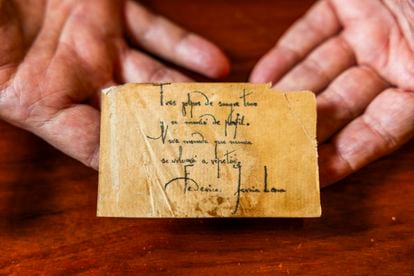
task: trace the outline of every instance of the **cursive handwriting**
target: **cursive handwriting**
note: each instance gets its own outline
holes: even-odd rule
[[[187,116],[188,112],[188,107],[190,110],[189,109],[190,118],[193,118],[193,111],[196,106],[201,106],[203,105],[208,106],[212,106],[213,104],[210,100],[208,96],[204,93],[200,91],[193,91],[189,93],[187,93],[187,100],[182,102],[182,114],[183,116]],[[197,101],[192,99],[196,96],[194,95],[200,95],[203,99],[203,101]]]
[[[263,166],[263,183],[246,183],[243,170],[244,153],[244,149],[254,150],[254,143],[249,134],[245,135],[243,129],[250,127],[254,132],[254,121],[249,120],[250,112],[259,112],[259,104],[255,99],[255,93],[245,88],[233,97],[217,98],[216,95],[197,90],[183,93],[173,98],[168,93],[168,87],[162,84],[159,91],[160,105],[165,109],[169,109],[167,114],[177,114],[172,118],[168,118],[167,121],[160,120],[157,135],[147,135],[146,137],[155,143],[166,144],[171,147],[178,145],[178,153],[168,148],[164,151],[160,151],[161,156],[159,160],[165,169],[171,166],[179,166],[179,172],[170,179],[164,183],[164,190],[168,191],[173,187],[178,187],[185,193],[221,193],[223,188],[219,185],[231,185],[225,189],[230,198],[234,197],[234,204],[229,208],[233,215],[240,212],[242,195],[247,194],[262,193],[269,194],[286,193],[285,189],[276,187],[268,183],[269,173],[267,165]],[[234,179],[234,183],[222,183],[227,179]],[[200,179],[206,171],[206,180],[201,181]],[[223,173],[228,174],[228,178],[223,180]]]
[[[225,121],[225,135],[227,138],[228,134],[228,128],[232,126],[234,127],[233,135],[233,139],[236,139],[237,137],[237,131],[239,126],[249,126],[250,124],[245,122],[245,116],[240,114],[241,113],[236,113],[236,115],[234,115],[234,110],[232,106],[226,120]]]
[[[157,140],[161,139],[163,145],[164,143],[165,145],[166,137],[168,132],[168,128],[163,121],[160,121],[160,135],[158,137],[146,136],[147,138],[153,140]]]
[[[236,202],[234,210],[233,209],[233,214],[236,214],[239,208],[240,204],[240,194],[243,193],[262,193],[260,192],[269,193],[283,193],[287,191],[285,189],[277,188],[271,187],[273,188],[268,189],[268,185],[267,181],[268,177],[267,166],[264,166],[264,173],[263,190],[259,189],[254,186],[248,187],[246,188],[242,187],[241,181],[242,173],[242,167],[240,166],[238,171],[237,186],[237,190],[235,193],[236,198]]]

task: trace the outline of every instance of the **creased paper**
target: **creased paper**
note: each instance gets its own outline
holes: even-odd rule
[[[129,84],[105,90],[102,94],[102,106],[98,206],[97,216],[126,217],[316,217],[321,215],[317,160],[316,125],[316,101],[313,92],[292,92],[284,93],[271,90],[269,84],[221,83],[202,84],[198,83],[174,84]]]

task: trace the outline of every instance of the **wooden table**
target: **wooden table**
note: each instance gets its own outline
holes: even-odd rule
[[[4,123],[0,123],[0,273],[47,272],[73,273],[80,272],[167,272],[197,274],[234,274],[258,272],[266,273],[319,274],[414,274],[414,142],[410,143],[392,155],[373,164],[344,181],[322,191],[323,215],[321,219],[207,219],[187,220],[127,219],[96,218],[97,173],[70,159],[32,135]],[[152,8],[196,32],[200,33],[220,45],[233,61],[233,72],[225,81],[246,81],[250,70],[259,57],[274,44],[278,36],[299,16],[305,11],[312,1],[220,0],[185,0],[165,1],[145,1]]]

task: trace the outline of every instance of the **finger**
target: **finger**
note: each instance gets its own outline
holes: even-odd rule
[[[153,83],[176,82],[188,82],[192,80],[174,70],[168,68],[151,58],[144,54],[134,50],[129,49],[122,53],[120,64],[120,74],[121,82],[149,82]]]
[[[414,35],[413,31],[414,23],[414,5],[413,1],[403,1],[387,0],[383,0],[384,4],[389,8],[395,16],[395,20],[397,20],[401,30],[405,37],[407,42],[410,46],[411,50],[414,50]]]
[[[310,90],[318,93],[328,85],[335,78],[342,72],[355,64],[355,59],[352,50],[341,36],[338,36],[329,40],[316,49],[302,62],[295,67],[282,78],[274,87],[282,91],[305,90]]]
[[[341,0],[328,0],[331,4],[332,9],[336,12],[339,20],[344,26],[348,26],[352,25],[356,23],[360,24],[360,21],[384,19],[384,14],[389,14],[386,9],[384,5],[383,0],[380,1],[376,0],[366,0],[362,1],[358,0],[349,0],[345,1]],[[375,11],[376,16],[372,16],[374,11]]]
[[[175,63],[210,77],[221,77],[226,75],[229,71],[229,63],[227,59],[220,49],[208,41],[194,34],[188,32],[179,27],[162,17],[154,15],[140,5],[132,1],[127,1],[125,7],[127,33],[135,43],[147,50]]]
[[[100,114],[97,110],[88,105],[79,104],[62,110],[58,112],[48,120],[31,125],[29,130],[41,137],[58,149],[70,156],[95,169],[98,169],[99,149],[99,140]]]
[[[344,36],[353,49],[357,49],[356,56],[359,64],[368,64],[381,73],[382,77],[390,81],[394,86],[409,90],[414,90],[414,81],[411,67],[414,68],[414,62],[412,56],[412,50],[406,40],[403,38],[401,26],[398,26],[398,14],[394,14],[390,11],[391,7],[384,6],[384,1],[372,0],[349,0],[345,1],[341,0],[331,0],[332,5],[337,12],[338,17],[345,29]],[[409,2],[407,1],[394,1],[397,2]]]
[[[386,89],[388,85],[377,73],[370,68],[365,66],[358,66],[347,70],[331,83],[329,87],[317,97],[318,107],[318,139],[319,143],[326,141],[332,135],[352,120],[360,115],[369,104],[378,94]]]
[[[44,24],[43,18],[45,14],[46,4],[38,1],[39,0],[21,0],[5,1],[3,2],[8,2],[14,6],[16,11],[15,20],[18,21],[21,26],[21,30],[24,41],[23,45],[27,47],[33,42],[40,30]]]
[[[10,1],[0,1],[0,36],[2,39],[0,45],[0,91],[1,93],[2,86],[10,77],[13,73],[17,65],[17,61],[22,57],[23,53],[22,49],[23,45],[23,39],[21,31],[13,5]]]
[[[334,11],[331,7],[328,1],[318,1],[304,17],[300,19],[284,34],[275,47],[266,54],[258,63],[255,67],[250,78],[251,81],[259,83],[268,82],[276,82],[297,63],[303,59],[307,55],[317,46],[330,37],[338,33],[341,28],[341,26]]]
[[[414,137],[414,93],[393,89],[388,89],[377,96],[374,100],[368,107],[364,114],[353,121],[338,134],[334,138],[331,143],[320,146],[319,158],[321,185],[325,186],[339,180],[352,173],[369,163],[395,150],[410,139]]]

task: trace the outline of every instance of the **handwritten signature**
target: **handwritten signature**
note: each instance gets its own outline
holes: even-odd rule
[[[237,213],[240,207],[240,202],[241,194],[248,193],[284,193],[287,191],[282,188],[268,187],[268,175],[267,166],[264,166],[264,178],[262,185],[264,186],[261,188],[255,186],[247,187],[242,186],[242,167],[240,163],[236,166],[237,172],[237,177],[236,190],[234,194],[236,202],[232,214],[234,215]],[[221,192],[221,189],[214,187],[210,184],[207,186],[203,186],[198,183],[195,179],[190,176],[189,168],[193,167],[193,164],[188,164],[183,166],[183,175],[172,179],[167,182],[164,186],[164,190],[167,190],[167,188],[174,184],[177,185],[184,182],[183,193],[192,192],[206,192],[210,193],[213,192],[217,193]]]

